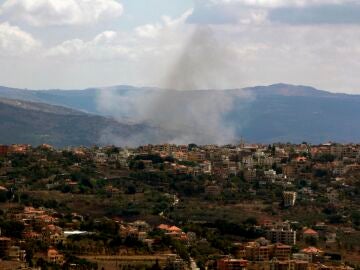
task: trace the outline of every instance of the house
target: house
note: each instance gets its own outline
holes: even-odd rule
[[[278,260],[282,261],[289,260],[291,255],[291,246],[282,244],[280,243],[276,243],[274,246],[273,252],[272,256]]]
[[[317,257],[321,257],[324,253],[322,250],[315,247],[310,246],[310,247],[305,248],[300,251],[300,253],[307,254],[310,258],[311,256],[311,261],[314,261]]]
[[[299,260],[309,262],[311,262],[312,256],[310,254],[304,253],[294,253],[293,252],[292,257],[295,260]]]
[[[309,268],[309,264],[307,261],[297,260],[288,260],[284,261],[276,260],[272,260],[270,263],[270,270],[307,270],[312,268]]]
[[[64,256],[58,252],[55,248],[49,248],[47,252],[47,260],[48,262],[62,265],[64,262]]]
[[[271,250],[271,246],[264,243],[261,243],[258,241],[254,242],[250,242],[245,246],[245,250],[246,258],[247,259],[251,261],[268,261],[270,258]]]
[[[245,169],[244,172],[244,178],[245,180],[250,182],[255,180],[257,175],[256,173],[256,169]]]
[[[205,161],[201,163],[200,166],[201,172],[205,174],[211,174],[212,170],[212,165],[210,161]]]
[[[226,258],[222,259],[219,259],[217,262],[217,270],[241,270],[246,269],[248,262],[247,260],[241,259],[237,259]]]
[[[316,231],[310,228],[305,228],[303,232],[303,237],[305,240],[311,238],[313,238],[318,239],[319,237],[319,233]]]
[[[61,227],[51,224],[42,228],[42,235],[43,241],[44,241],[50,244],[56,244],[65,242],[66,238]]]
[[[0,145],[0,156],[6,156],[8,154],[9,150],[9,146],[5,145]]]
[[[334,232],[329,232],[331,233],[327,233],[325,236],[326,240],[326,244],[333,244],[337,242],[337,234]]]
[[[20,250],[22,249],[18,246],[11,246],[9,250],[9,258],[12,260],[19,260],[23,261],[25,258],[25,254],[26,256],[25,250]]]
[[[157,227],[157,228],[161,230],[165,231],[165,234],[172,237],[173,238],[180,240],[188,240],[187,237],[186,233],[185,233],[179,228],[175,226],[171,226],[164,224],[162,224]]]
[[[0,258],[7,257],[9,254],[10,245],[11,239],[6,237],[0,237]]]

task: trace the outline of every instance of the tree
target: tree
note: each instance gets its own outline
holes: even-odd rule
[[[257,225],[258,223],[257,219],[254,217],[250,217],[246,219],[243,223],[247,225]]]
[[[190,151],[198,147],[196,144],[192,143],[191,142],[188,146],[188,150]]]
[[[159,261],[157,258],[156,261],[154,265],[152,266],[150,270],[161,270],[162,269],[159,263]]]
[[[131,184],[127,186],[127,189],[125,193],[128,194],[133,195],[131,194],[136,194],[136,187],[132,184]]]
[[[317,238],[316,238],[312,236],[308,237],[305,239],[305,241],[306,243],[311,246],[317,246]]]
[[[2,221],[4,220],[0,221],[0,226],[2,229],[2,233],[7,236],[19,239],[23,238],[22,237],[22,233],[25,228],[24,224],[20,222],[16,221]]]

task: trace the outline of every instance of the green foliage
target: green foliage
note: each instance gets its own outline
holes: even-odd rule
[[[335,160],[335,156],[331,154],[324,153],[324,154],[319,155],[315,156],[314,160],[318,162],[326,163],[329,162],[333,162]]]
[[[89,219],[81,223],[81,230],[101,233],[105,235],[109,235],[114,236],[118,235],[119,229],[119,225],[114,221],[109,219],[103,218],[104,219],[99,219],[97,220],[93,219]]]
[[[353,225],[360,226],[360,210],[355,210],[357,211],[352,211],[351,216],[350,215],[351,221],[355,224]]]
[[[2,230],[2,234],[6,236],[15,238],[20,239],[22,238],[22,232],[24,231],[25,227],[23,223],[22,222],[5,220],[0,219],[0,227]]]
[[[312,237],[307,237],[305,240],[306,244],[310,245],[311,246],[317,246],[318,242],[317,238],[310,236]]]
[[[197,148],[199,146],[195,145],[197,144],[192,143],[188,144],[188,150],[190,151]]]
[[[139,160],[131,160],[129,163],[129,168],[133,170],[143,170],[145,169],[145,165],[143,161]]]

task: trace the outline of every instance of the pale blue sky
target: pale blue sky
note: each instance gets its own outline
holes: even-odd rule
[[[151,23],[156,23],[162,15],[167,15],[173,17],[177,17],[184,13],[185,11],[194,7],[194,0],[145,0],[124,0],[120,2],[122,2],[124,6],[125,11],[122,26],[130,29],[137,26],[144,24]]]
[[[51,88],[64,88],[68,89],[125,84],[153,86],[169,86],[169,78],[177,82],[187,73],[196,74],[196,83],[188,84],[198,88],[233,88],[282,82],[309,85],[328,90],[360,93],[360,78],[357,73],[360,68],[360,1],[348,0],[91,0],[1,0],[0,5],[0,85],[40,89]]]

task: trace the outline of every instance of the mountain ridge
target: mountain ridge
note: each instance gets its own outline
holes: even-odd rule
[[[0,130],[3,130],[0,134],[0,144],[7,144],[22,143],[35,145],[39,145],[45,143],[51,144],[57,147],[75,146],[82,145],[86,146],[99,145],[105,145],[113,143],[106,136],[114,134],[125,141],[134,134],[151,131],[154,128],[141,124],[135,124],[121,123],[113,119],[104,117],[99,115],[93,115],[63,107],[41,103],[10,99],[0,98]]]
[[[223,129],[230,127],[234,133],[235,138],[243,137],[250,141],[268,143],[281,141],[286,142],[297,142],[306,141],[316,143],[327,141],[352,142],[360,142],[360,125],[357,118],[360,113],[360,95],[334,93],[307,86],[283,84],[275,84],[267,86],[257,86],[240,89],[171,91],[164,89],[147,87],[117,86],[106,88],[90,88],[83,90],[24,90],[0,87],[0,98],[14,99],[47,104],[51,106],[60,106],[86,115],[78,116],[77,120],[84,123],[75,123],[74,116],[70,117],[73,124],[82,126],[80,133],[86,130],[85,126],[89,121],[84,118],[103,117],[99,122],[113,121],[110,128],[116,131],[110,133],[106,140],[99,140],[100,131],[95,135],[90,136],[85,141],[88,145],[90,138],[96,143],[128,143],[127,138],[135,138],[136,143],[170,142],[182,132],[200,125],[205,126],[214,124],[210,117],[215,117],[220,123],[217,137],[222,136]],[[157,127],[158,121],[153,121],[151,113],[157,113],[158,108],[167,103],[171,99],[168,110],[159,116],[168,114],[175,120],[178,113],[182,114],[183,110],[197,112],[201,106],[216,107],[218,102],[230,103],[216,112],[210,110],[210,114],[195,115],[194,119],[202,117],[198,123],[182,123],[183,119],[178,120],[180,125]],[[139,119],[138,115],[143,106],[155,106],[145,114],[149,119]],[[199,143],[203,142],[200,137],[204,131],[193,131],[195,138],[199,133]],[[103,93],[112,94],[103,101]],[[106,129],[103,123],[99,127]],[[60,133],[67,138],[68,134]],[[121,124],[121,128],[113,128]],[[37,119],[29,119],[30,122]],[[91,123],[97,122],[91,119]],[[121,140],[118,139],[120,133]]]

